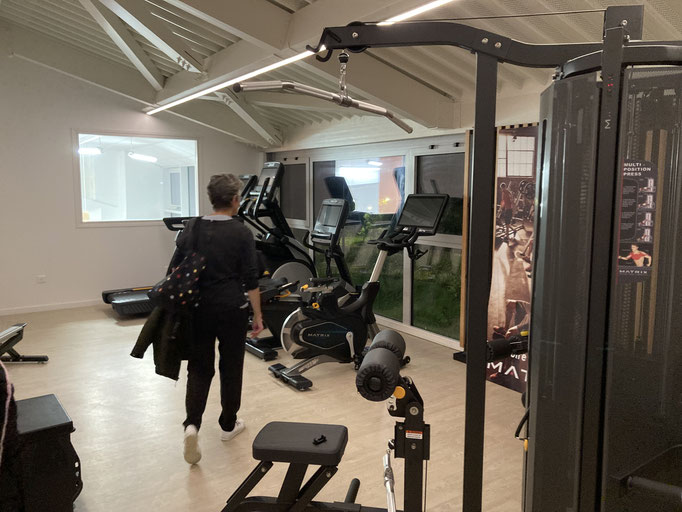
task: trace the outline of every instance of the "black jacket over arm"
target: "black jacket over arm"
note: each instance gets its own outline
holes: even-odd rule
[[[171,268],[177,266],[185,256],[196,250],[208,260],[199,280],[202,307],[208,306],[214,309],[234,309],[245,305],[244,291],[258,288],[258,278],[256,252],[254,239],[250,230],[236,219],[215,221],[199,219],[189,224],[186,230],[181,233],[176,242],[177,248],[171,262]],[[155,308],[142,329],[131,355],[137,358],[142,358],[148,347],[153,345],[156,373],[174,380],[179,378],[180,362],[187,358],[192,340],[192,317],[170,313],[160,308]]]

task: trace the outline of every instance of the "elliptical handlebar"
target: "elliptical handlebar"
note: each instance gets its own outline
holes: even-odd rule
[[[181,231],[185,228],[186,222],[197,217],[192,216],[188,216],[186,217],[164,217],[162,220],[166,227],[171,231]]]
[[[259,211],[263,203],[265,197],[266,191],[270,182],[270,177],[266,177],[264,182],[262,186],[257,199],[253,208],[253,219],[259,226],[259,227],[265,231],[269,231],[268,227],[259,219]]]
[[[321,254],[325,254],[326,251],[317,247],[313,244],[309,242],[310,238],[310,231],[306,230],[302,240],[301,239],[301,244],[307,248],[313,250],[313,251]]]
[[[243,218],[246,212],[251,205],[253,200],[250,196],[251,191],[254,189],[258,182],[258,177],[255,175],[251,175],[248,180],[241,192],[242,202],[238,211],[238,216]]]

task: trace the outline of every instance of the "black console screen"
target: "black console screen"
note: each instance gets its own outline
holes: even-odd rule
[[[323,226],[335,228],[338,224],[342,209],[342,205],[324,205],[319,217],[319,221]]]
[[[447,196],[437,195],[430,196],[416,195],[409,195],[406,201],[398,221],[398,226],[405,227],[412,227],[429,229],[433,230],[437,227],[436,225],[439,221]]]

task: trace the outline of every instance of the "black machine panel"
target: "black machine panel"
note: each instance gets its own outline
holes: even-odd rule
[[[439,222],[448,199],[448,195],[436,194],[411,194],[407,198],[398,219],[397,227],[418,228],[430,232],[435,231]]]
[[[320,211],[316,219],[315,225],[311,234],[311,240],[314,242],[321,242],[325,240],[335,244],[346,221],[349,211],[349,205],[344,199],[325,199],[322,204]]]
[[[578,510],[579,467],[581,450],[581,435],[588,305],[585,299],[588,295],[590,272],[599,104],[596,73],[555,82],[542,96],[540,133],[543,145],[538,173],[539,205],[537,212],[536,247],[532,302],[531,343],[528,394],[530,402],[529,436],[531,440],[527,456],[525,511]]]
[[[603,512],[655,510],[661,512],[682,510],[682,367],[682,346],[678,329],[682,315],[682,269],[680,265],[682,250],[682,164],[679,159],[680,135],[679,127],[682,120],[682,67],[677,67],[628,68],[623,76],[625,96],[620,131],[620,161],[613,249],[612,298],[606,371],[602,493],[604,500]],[[659,492],[645,492],[651,486],[658,487]],[[635,487],[630,478],[638,479]]]
[[[525,511],[568,510],[598,510],[602,512],[665,512],[682,509],[682,401],[678,386],[682,379],[682,345],[676,330],[682,315],[682,274],[679,263],[682,250],[682,165],[678,159],[682,116],[682,68],[678,67],[627,68],[624,75],[612,241],[610,309],[605,353],[606,371],[602,389],[586,388],[590,356],[588,340],[589,304],[596,192],[598,123],[600,86],[595,72],[557,81],[543,94],[541,106],[542,153],[540,159],[535,271],[530,347],[528,402],[530,407],[524,505]],[[601,392],[603,396],[599,439],[597,509],[580,501],[584,477],[587,399]]]
[[[250,194],[253,196],[258,197],[265,186],[263,194],[263,200],[267,205],[267,203],[276,199],[276,194],[281,185],[284,169],[284,165],[279,162],[266,162],[263,167],[259,175],[257,184],[252,188]]]

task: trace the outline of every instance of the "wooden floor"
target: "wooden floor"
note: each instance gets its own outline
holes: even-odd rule
[[[214,383],[200,436],[203,457],[200,463],[190,468],[182,459],[182,428],[185,379],[183,375],[178,383],[155,375],[150,353],[143,361],[128,356],[144,319],[118,320],[105,305],[88,308],[0,317],[0,331],[18,320],[28,322],[24,340],[18,346],[24,354],[49,354],[50,362],[44,365],[8,365],[18,399],[55,393],[77,427],[71,439],[82,461],[84,488],[74,507],[79,512],[142,511],[146,510],[216,512],[223,508],[226,499],[255,465],[250,453],[252,440],[262,426],[271,420],[284,420],[346,424],[351,437],[338,473],[319,496],[328,501],[341,500],[352,477],[362,479],[358,502],[372,506],[385,506],[381,459],[395,423],[382,404],[367,402],[356,393],[351,365],[326,364],[307,372],[315,386],[303,394],[271,378],[263,361],[246,354],[242,414],[247,426],[245,433],[227,443],[220,442],[218,386]],[[452,360],[450,349],[408,336],[408,353],[413,360],[404,372],[415,380],[425,401],[426,420],[432,425],[432,449],[428,472],[427,511],[461,511],[465,366]],[[488,383],[484,493],[484,512],[515,512],[521,509],[522,445],[512,436],[523,411],[518,393]],[[284,471],[275,467],[256,489],[262,496],[275,494]],[[402,500],[402,466],[399,460],[395,465],[399,504]],[[289,363],[287,354],[279,357],[285,365]]]

